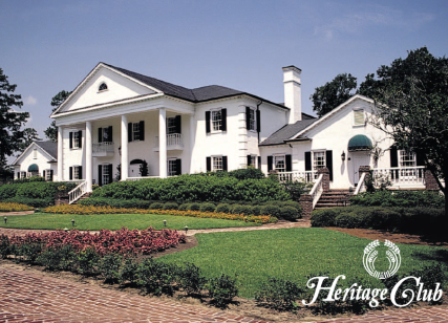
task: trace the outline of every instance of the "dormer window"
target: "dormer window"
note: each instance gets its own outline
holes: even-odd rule
[[[99,87],[99,91],[104,91],[108,89],[107,85],[105,84],[107,83],[102,83]]]

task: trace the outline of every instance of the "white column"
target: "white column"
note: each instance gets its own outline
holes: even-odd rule
[[[128,177],[128,163],[129,165],[128,158],[128,127],[127,116],[122,114],[121,119],[121,180],[126,180]]]
[[[195,164],[193,160],[193,150],[194,146],[196,129],[195,128],[195,116],[196,115],[192,114],[190,116],[190,171],[188,172],[193,173],[196,171],[192,169],[194,164]]]
[[[93,167],[92,146],[92,122],[88,121],[86,123],[86,140],[85,145],[86,153],[86,182],[87,186],[86,191],[88,192],[92,192]]]
[[[58,127],[58,135],[57,139],[58,145],[58,150],[57,154],[58,162],[57,166],[58,176],[58,181],[62,181],[64,180],[63,171],[63,129],[62,127]]]
[[[166,121],[166,112],[165,108],[160,108],[159,111],[159,174],[160,178],[166,178],[167,176],[167,148]]]

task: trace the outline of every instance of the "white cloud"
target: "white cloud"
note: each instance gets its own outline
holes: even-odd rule
[[[24,101],[24,104],[27,105],[35,105],[37,103],[37,99],[32,96],[28,96]]]
[[[417,29],[424,24],[435,19],[434,15],[422,12],[416,12],[410,13],[384,6],[369,6],[369,7],[357,12],[347,13],[338,18],[336,18],[323,25],[316,27],[314,31],[316,35],[321,35],[328,40],[332,39],[335,35],[343,33],[355,34],[360,32],[367,28],[378,27],[395,27],[412,31]]]

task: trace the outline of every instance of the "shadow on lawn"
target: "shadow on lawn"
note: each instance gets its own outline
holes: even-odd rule
[[[427,253],[422,253],[416,252],[411,255],[415,257],[420,260],[427,261],[436,261],[443,264],[448,265],[448,250],[432,250],[429,254]]]

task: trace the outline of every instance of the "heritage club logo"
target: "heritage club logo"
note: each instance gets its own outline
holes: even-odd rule
[[[302,304],[306,306],[314,304],[318,299],[322,291],[326,297],[320,300],[327,302],[343,301],[342,302],[357,300],[367,301],[370,307],[374,308],[380,305],[380,300],[383,301],[389,298],[392,304],[398,307],[404,307],[409,305],[415,301],[425,301],[423,302],[439,301],[443,295],[443,291],[440,287],[441,283],[435,283],[434,289],[426,289],[423,283],[419,277],[410,276],[402,278],[390,289],[369,288],[356,283],[347,288],[341,288],[338,286],[339,280],[346,280],[346,275],[339,275],[332,281],[331,286],[325,287],[325,281],[332,278],[326,276],[310,278],[307,283],[308,289],[315,289],[314,295],[309,303],[302,299]],[[373,277],[384,280],[396,274],[401,264],[401,257],[399,248],[393,243],[386,240],[383,246],[387,247],[386,256],[389,262],[389,266],[388,270],[381,272],[375,269],[375,262],[379,256],[378,248],[381,243],[377,240],[368,244],[364,250],[363,260],[363,264],[367,272]],[[409,288],[410,284],[415,284],[413,288]],[[402,299],[398,303],[397,299]]]
[[[363,261],[364,266],[367,272],[373,277],[381,279],[386,279],[394,275],[398,270],[401,264],[401,257],[399,248],[393,243],[387,240],[386,239],[384,244],[388,249],[386,252],[387,259],[389,260],[389,267],[387,271],[381,272],[375,269],[375,262],[378,257],[378,252],[377,247],[381,246],[379,240],[375,240],[367,245],[364,250]]]

